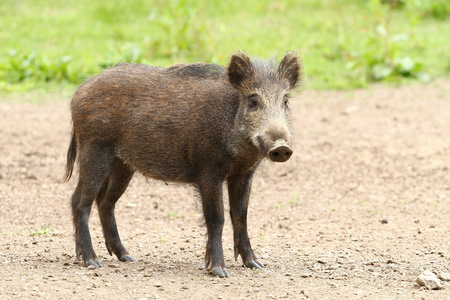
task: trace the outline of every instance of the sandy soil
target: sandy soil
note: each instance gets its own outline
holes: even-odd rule
[[[200,225],[198,201],[192,188],[171,183],[167,184],[135,176],[116,209],[120,233],[125,245],[139,263],[122,263],[107,254],[96,209],[90,218],[94,246],[104,265],[101,269],[89,269],[76,262],[69,204],[76,180],[61,184],[70,129],[69,100],[46,95],[44,103],[20,102],[15,99],[0,99],[0,299],[70,299],[357,299],[450,299],[450,282],[442,279],[443,289],[429,290],[416,284],[416,277],[427,268],[444,279],[450,271],[450,97],[450,80],[441,79],[426,85],[414,85],[397,88],[378,86],[365,90],[342,92],[305,91],[292,101],[296,136],[293,158],[284,164],[263,163],[254,181],[249,218],[250,234],[255,251],[266,267],[259,272],[243,268],[240,260],[233,261],[232,232],[229,217],[224,232],[224,249],[230,277],[222,279],[210,275],[203,268],[205,229]]]

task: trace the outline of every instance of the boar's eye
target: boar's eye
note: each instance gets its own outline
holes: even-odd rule
[[[256,94],[252,94],[249,98],[248,104],[249,108],[253,108],[254,109],[258,107],[259,101],[259,96]]]
[[[284,95],[283,101],[284,105],[288,105],[289,103],[289,95],[285,94],[287,95]]]
[[[257,100],[253,99],[250,99],[249,102],[249,107],[252,108],[253,108],[257,107],[258,103]]]

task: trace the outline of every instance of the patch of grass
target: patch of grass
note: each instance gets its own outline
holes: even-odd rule
[[[301,196],[300,193],[295,193],[297,194],[293,197],[289,199],[289,203],[293,205],[298,204],[300,200]]]
[[[13,84],[19,84],[24,83],[33,84],[41,82],[47,83],[51,81],[58,82],[65,81],[71,83],[75,83],[79,82],[82,76],[70,70],[69,64],[72,59],[72,56],[64,56],[56,60],[51,61],[46,55],[43,55],[36,51],[26,52],[20,52],[15,49],[11,49],[7,55],[7,58],[0,62],[0,76],[5,79],[6,82]]]
[[[206,43],[205,34],[206,29],[205,24],[196,21],[199,16],[199,1],[195,2],[184,0],[176,1],[160,1],[156,8],[150,12],[148,17],[151,29],[155,33],[155,38],[150,41],[150,51],[155,55],[160,55],[171,59],[190,56],[194,52],[203,52],[206,48]]]
[[[450,39],[449,2],[445,0],[367,0],[363,1],[325,0],[280,1],[260,0],[239,1],[199,0],[157,0],[149,2],[144,0],[117,1],[57,0],[51,1],[41,0],[25,1],[5,0],[0,2],[0,91],[6,93],[46,87],[51,83],[66,84],[70,90],[87,78],[99,73],[102,69],[120,62],[136,62],[164,66],[179,62],[195,62],[199,61],[226,64],[231,53],[240,48],[252,55],[268,58],[275,56],[280,57],[287,51],[296,50],[302,57],[307,88],[355,88],[379,81],[400,82],[412,80],[427,80],[432,77],[450,75],[450,61],[447,44]]]
[[[381,214],[381,211],[379,210],[375,210],[371,212],[370,211],[370,216],[375,216]]]
[[[400,206],[405,206],[409,204],[410,202],[409,200],[403,199],[405,200],[400,200],[396,201],[396,204]]]
[[[33,236],[39,236],[43,235],[52,234],[52,230],[53,231],[51,228],[45,227],[46,228],[42,228],[30,233],[29,232],[29,236],[35,237]]]
[[[423,64],[418,57],[413,58],[404,52],[411,50],[414,46],[414,31],[410,29],[406,32],[395,32],[393,29],[393,23],[394,11],[381,5],[379,1],[371,1],[371,9],[374,13],[373,27],[365,43],[365,50],[362,54],[362,62],[365,66],[366,76],[368,80],[373,82],[387,80],[399,80],[402,78],[415,78],[424,81],[430,81],[430,76],[423,71]],[[410,21],[411,28],[415,28],[416,20]]]
[[[363,28],[364,34],[355,39],[352,32],[345,29],[343,24],[336,24],[337,43],[324,55],[330,61],[342,61],[348,71],[348,80],[353,79],[356,85],[364,86],[370,83],[381,81],[401,82],[405,80],[414,79],[422,81],[431,81],[431,68],[425,68],[427,58],[417,51],[421,46],[418,38],[419,34],[416,29],[419,23],[417,10],[409,9],[410,17],[404,17],[403,23],[398,21],[402,14],[385,5],[379,0],[369,0],[367,8],[371,15],[366,16],[367,23]]]
[[[365,206],[367,203],[367,201],[362,199],[358,199],[356,202],[357,205]]]
[[[176,212],[169,212],[168,215],[170,218],[176,219],[180,218],[180,215]]]
[[[403,9],[409,5],[413,5],[414,6],[421,11],[422,15],[428,17],[435,18],[441,20],[445,20],[449,16],[450,12],[450,3],[445,0],[417,0],[413,1],[409,0],[382,0],[382,3],[389,6],[393,9]]]
[[[142,63],[143,58],[142,55],[142,51],[140,47],[136,44],[129,43],[124,45],[119,49],[114,49],[110,51],[106,54],[106,61],[99,63],[99,67],[102,69],[108,68],[120,62],[137,63]]]

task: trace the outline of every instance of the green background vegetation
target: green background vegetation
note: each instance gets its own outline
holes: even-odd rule
[[[58,89],[73,90],[77,84],[116,63],[126,61],[165,66],[180,62],[208,62],[225,65],[233,52],[240,48],[252,56],[280,58],[286,51],[296,50],[304,60],[305,86],[309,88],[352,88],[364,86],[376,81],[401,82],[412,80],[427,81],[434,77],[450,75],[449,26],[450,1],[446,0],[258,0],[241,1],[203,0],[126,0],[95,1],[85,0],[1,0],[0,8],[0,93],[27,91],[31,89]]]

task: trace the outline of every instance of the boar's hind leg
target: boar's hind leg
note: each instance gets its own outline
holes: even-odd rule
[[[208,238],[207,242],[205,258],[205,269],[209,270],[214,274],[220,277],[228,277],[229,275],[225,265],[222,244],[222,236],[224,221],[223,194],[222,187],[222,183],[219,179],[218,181],[208,178],[199,184],[198,188],[200,193],[205,221],[207,229],[207,234]]]
[[[89,147],[81,147],[79,162],[80,168],[78,184],[72,197],[72,209],[73,221],[75,229],[76,255],[79,260],[81,255],[86,266],[92,265],[95,267],[100,267],[101,263],[96,254],[93,248],[88,223],[92,204],[97,195],[108,172],[112,158],[113,151],[108,152],[100,147],[87,146]]]
[[[248,235],[247,228],[247,215],[252,179],[252,173],[248,174],[234,176],[227,179],[230,205],[230,213],[232,221],[234,234],[234,244],[235,260],[240,254],[245,266],[249,268],[262,268],[263,264],[258,261],[252,249]]]
[[[118,231],[114,211],[116,203],[126,189],[133,175],[134,171],[120,160],[116,158],[113,163],[108,178],[104,181],[101,189],[96,199],[105,240],[106,247],[110,255],[115,254],[120,261],[128,261],[132,262],[136,261],[127,251],[121,242]]]

